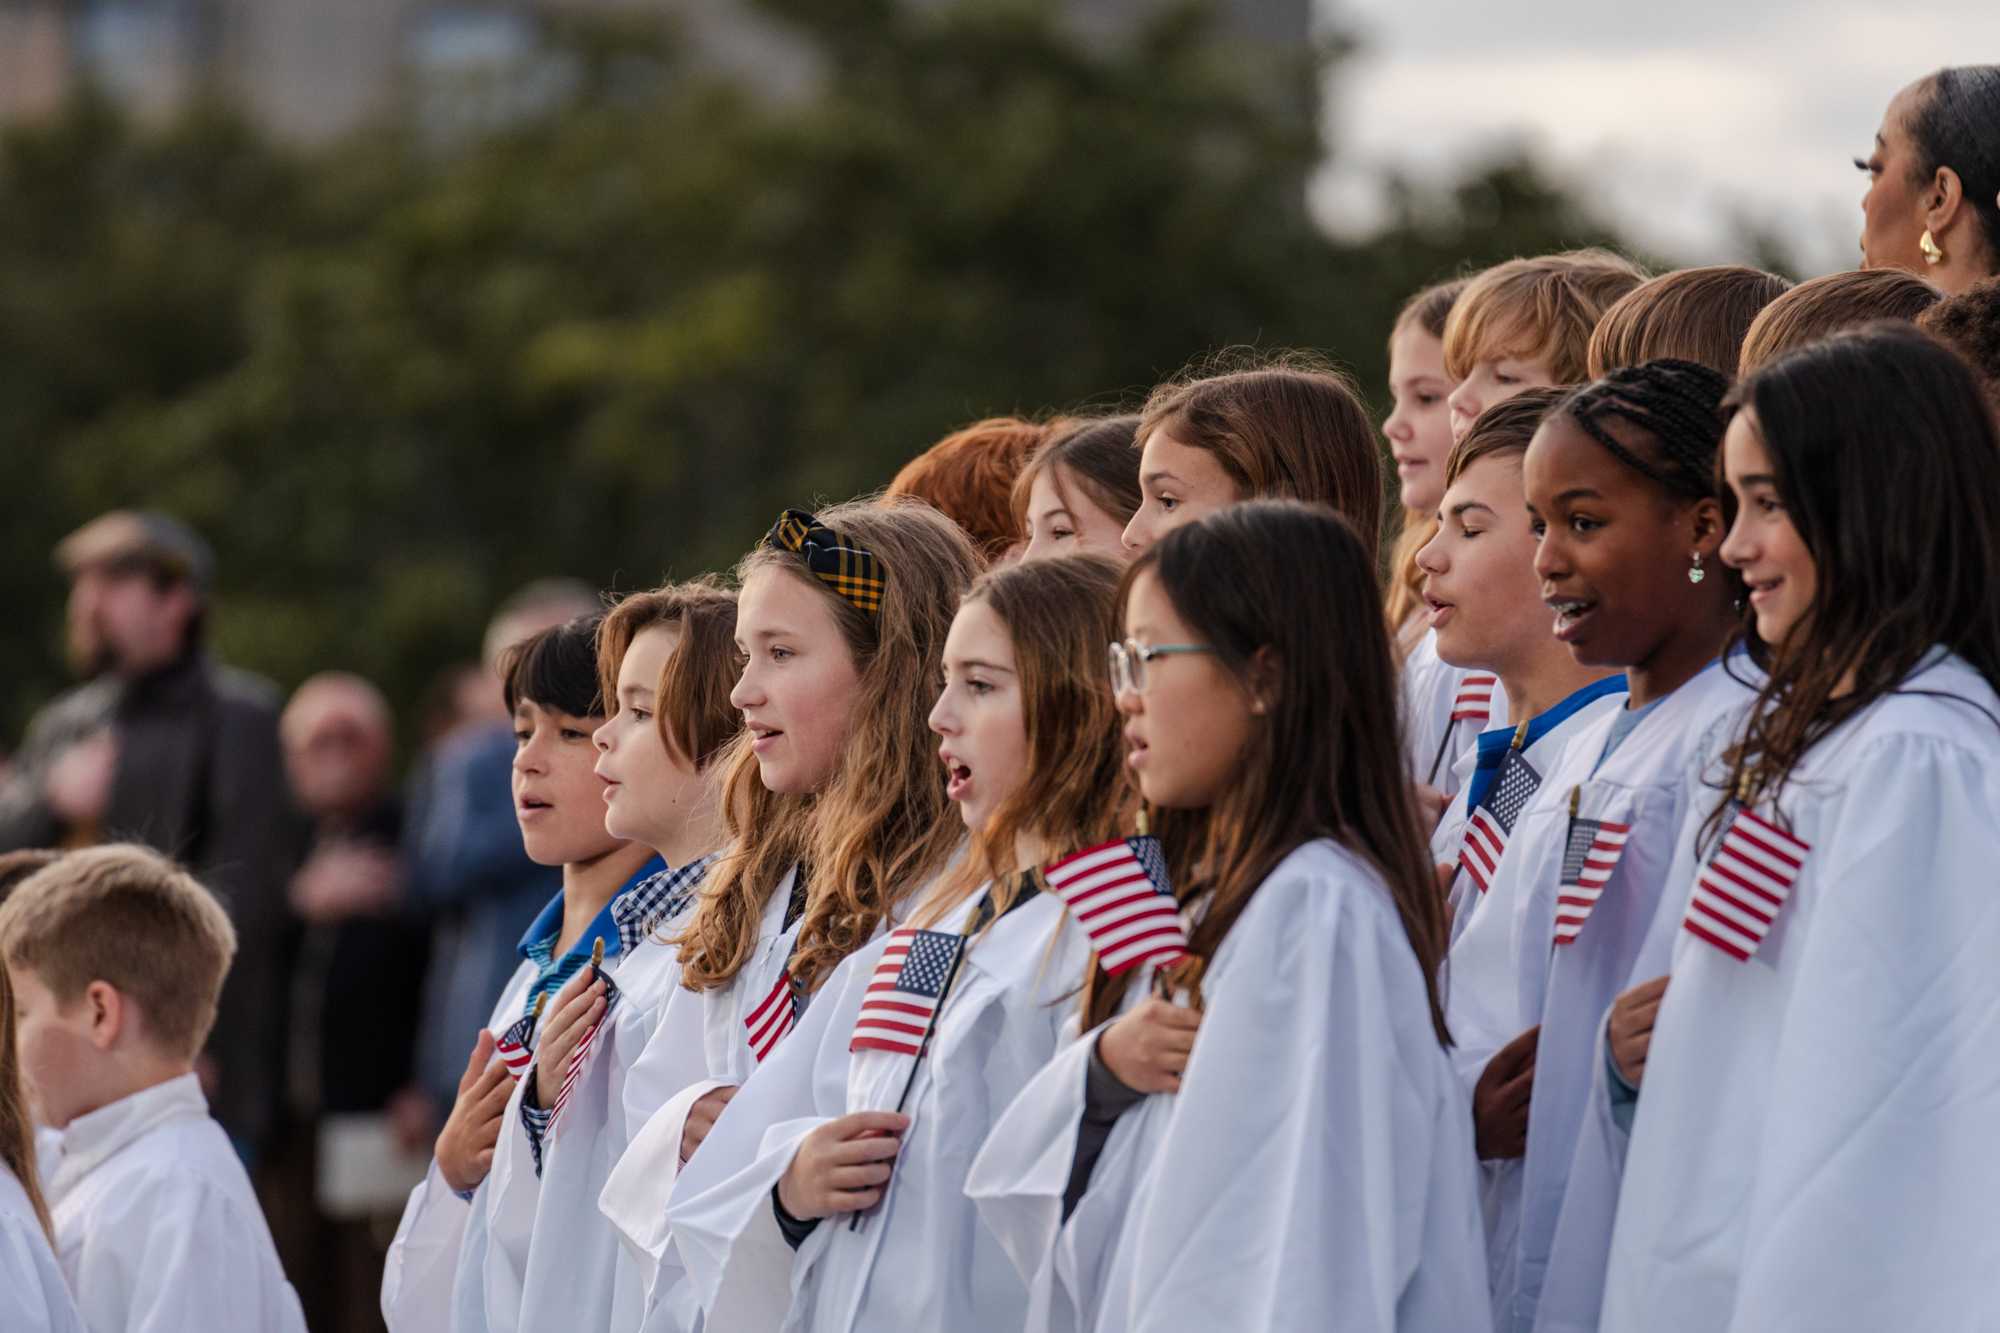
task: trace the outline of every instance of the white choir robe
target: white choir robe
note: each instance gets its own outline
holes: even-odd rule
[[[1519,820],[1478,920],[1453,953],[1450,1018],[1470,1088],[1495,1049],[1540,1024],[1525,1158],[1484,1166],[1496,1329],[1530,1329],[1593,1072],[1597,1032],[1609,1004],[1624,990],[1668,879],[1689,796],[1685,779],[1696,744],[1718,720],[1728,723],[1754,695],[1716,662],[1654,705],[1607,760],[1598,762],[1623,710],[1615,707],[1580,725]],[[1562,882],[1572,827],[1590,828],[1586,820],[1625,826],[1625,835],[1599,844],[1600,894],[1568,944],[1555,945],[1558,897],[1579,893]]]
[[[644,1274],[625,1255],[618,1235],[599,1208],[599,1193],[645,1116],[634,1117],[625,1097],[626,1073],[658,1027],[666,1003],[680,987],[678,948],[663,937],[686,923],[685,911],[630,950],[606,958],[603,969],[619,989],[619,1001],[595,1039],[561,1114],[544,1139],[542,1169],[538,1177],[521,1109],[528,1079],[516,1085],[507,1107],[489,1184],[479,1197],[486,1234],[481,1323],[467,1325],[499,1333],[571,1326],[581,1329],[637,1329],[644,1310]],[[554,1094],[537,1088],[545,1106]]]
[[[2000,954],[2000,898],[1993,893],[2000,846],[2000,699],[1964,662],[1941,654],[1813,747],[1786,781],[1774,821],[1809,850],[1767,933],[1745,961],[1684,930],[1678,934],[1631,1135],[1606,1282],[1602,1327],[1610,1331],[1967,1329],[1993,1327],[2000,1235],[1993,1222],[2000,1168],[1992,1137],[2000,1116],[2000,1013],[1993,994],[1993,959]]]
[[[1218,951],[1203,982],[1205,1013],[1180,1092],[1148,1097],[1118,1118],[1072,1217],[1061,1219],[1095,1033],[1066,1047],[1008,1108],[973,1165],[966,1189],[1032,1286],[1029,1329],[1151,1333],[1185,1329],[1440,1330],[1477,1333],[1490,1327],[1469,1116],[1430,1017],[1423,975],[1380,876],[1343,848],[1321,839],[1294,850],[1264,880]],[[1150,970],[1143,970],[1126,991],[1128,1009],[1150,993]]]
[[[195,1075],[189,1073],[123,1098],[71,1121],[65,1129],[49,1201],[60,1261],[84,1325],[95,1333],[305,1333],[298,1295],[284,1276],[267,1224],[243,1166],[223,1129],[212,1119]]]
[[[968,1168],[1002,1109],[1056,1052],[1074,1010],[1090,943],[1055,897],[1035,896],[975,938],[959,964],[924,1058],[870,1049],[848,1051],[857,1015],[887,941],[881,938],[843,962],[816,999],[802,1028],[751,1082],[676,1186],[669,1220],[711,1328],[742,1328],[732,1314],[743,1300],[790,1296],[785,1333],[895,1333],[918,1328],[1018,1329],[1026,1313],[1027,1286],[963,1192]],[[907,1083],[910,1121],[885,1199],[854,1227],[852,1213],[824,1218],[793,1255],[776,1228],[771,1193],[812,1128],[852,1111],[896,1109]],[[937,930],[962,929],[975,907],[970,903]]]
[[[85,1328],[71,1295],[63,1271],[22,1184],[5,1164],[0,1162],[0,1328],[10,1333],[85,1333]]]
[[[1485,719],[1453,721],[1456,702],[1468,676],[1492,674],[1482,670],[1454,667],[1437,656],[1435,631],[1427,630],[1412,647],[1402,665],[1399,683],[1406,762],[1413,780],[1435,787],[1449,795],[1461,789],[1463,781],[1454,777],[1458,760],[1471,753],[1478,732],[1508,724],[1508,700],[1496,681],[1492,689]]]
[[[475,1205],[460,1198],[443,1179],[433,1158],[423,1181],[413,1188],[386,1258],[381,1291],[382,1316],[390,1333],[442,1333],[453,1326],[453,1309],[462,1252],[484,1256],[485,1220],[474,1218]],[[489,1018],[488,1028],[496,1037],[524,1013],[525,998],[537,972],[533,963],[523,960],[505,986]]]
[[[691,1328],[694,1309],[690,1296],[680,1291],[685,1271],[667,1228],[667,1203],[680,1167],[679,1151],[688,1113],[700,1098],[718,1087],[743,1086],[759,1068],[744,1020],[768,997],[789,963],[800,923],[785,921],[798,870],[790,869],[768,897],[753,955],[727,986],[700,992],[674,987],[643,1050],[625,1071],[621,1097],[637,1129],[599,1194],[598,1207],[620,1238],[622,1251],[617,1286],[641,1293],[642,1327],[648,1330]],[[789,1034],[779,1043],[778,1052],[793,1039]],[[628,1333],[629,1324],[613,1332]]]
[[[1623,706],[1626,696],[1621,689],[1583,702],[1544,730],[1532,728],[1520,754],[1545,780],[1537,792],[1538,799],[1548,797],[1547,776],[1558,766],[1571,743],[1591,722],[1614,713]],[[1459,866],[1467,824],[1471,816],[1470,799],[1481,737],[1491,737],[1489,744],[1509,743],[1518,726],[1498,726],[1480,732],[1457,762],[1454,775],[1460,786],[1431,836],[1430,853],[1433,864]],[[1459,867],[1446,892],[1452,915],[1450,932],[1454,953],[1458,942],[1485,907],[1486,898],[1471,875]],[[1566,700],[1547,712],[1555,712],[1570,702]],[[1453,1024],[1454,1041],[1463,1044]]]

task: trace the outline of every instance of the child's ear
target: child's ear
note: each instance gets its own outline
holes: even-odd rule
[[[1719,547],[1726,534],[1726,528],[1720,500],[1707,496],[1694,503],[1690,517],[1692,542],[1694,547],[1712,556]]]
[[[83,997],[91,1042],[99,1051],[108,1051],[114,1046],[129,1020],[126,1003],[120,991],[109,983],[100,980],[89,983]]]
[[[1251,701],[1251,710],[1254,715],[1267,715],[1275,704],[1279,694],[1280,662],[1274,649],[1269,644],[1258,648],[1249,660],[1246,675]]]

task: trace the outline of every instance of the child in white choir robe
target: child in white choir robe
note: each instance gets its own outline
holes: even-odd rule
[[[1508,261],[1463,281],[1420,292],[1400,318],[1391,347],[1392,390],[1401,357],[1425,373],[1410,385],[1420,395],[1445,387],[1441,439],[1424,415],[1432,409],[1421,404],[1411,411],[1411,425],[1396,429],[1404,401],[1386,425],[1402,482],[1406,516],[1422,511],[1425,532],[1433,536],[1444,515],[1440,509],[1450,446],[1463,439],[1481,413],[1524,391],[1584,382],[1592,329],[1601,314],[1645,277],[1634,265],[1608,252],[1589,250]],[[1412,778],[1448,798],[1461,791],[1477,735],[1509,724],[1508,700],[1488,669],[1456,666],[1440,657],[1431,618],[1421,596],[1422,568],[1415,555],[1424,543],[1406,540],[1398,543],[1391,579],[1417,593],[1414,614],[1396,624],[1400,640],[1408,644],[1399,685],[1407,760]],[[1432,302],[1420,328],[1408,323],[1428,296]],[[1423,340],[1435,319],[1435,361]],[[1391,606],[1401,601],[1392,588]]]
[[[0,1312],[12,1299],[43,1308],[55,1327],[73,1327],[76,1317],[93,1333],[177,1333],[196,1328],[224,1333],[304,1333],[297,1294],[286,1280],[251,1183],[226,1134],[210,1115],[192,1066],[214,1020],[221,988],[236,948],[236,935],[220,902],[181,869],[148,848],[111,845],[67,854],[18,884],[0,908],[0,957],[9,975],[17,1013],[6,1014],[39,1120],[62,1131],[47,1193],[57,1252],[76,1309],[33,1296],[47,1276],[30,1272],[24,1290],[0,1296]]]
[[[1548,634],[1533,562],[1535,535],[1522,501],[1521,459],[1542,417],[1564,395],[1561,389],[1521,391],[1483,413],[1450,452],[1438,532],[1417,555],[1436,648],[1447,665],[1491,672],[1515,726],[1483,730],[1455,769],[1457,792],[1430,837],[1431,855],[1451,905],[1453,938],[1465,932],[1496,872],[1516,814],[1584,721],[1616,706],[1624,682],[1603,669],[1581,665]]]
[[[526,931],[519,946],[522,959],[475,1044],[424,1181],[414,1187],[385,1263],[382,1293],[384,1317],[391,1330],[425,1333],[452,1328],[483,1330],[488,1326],[484,1294],[492,1236],[487,1204],[502,1192],[505,1176],[494,1171],[498,1139],[516,1079],[532,1067],[533,1050],[544,1031],[545,1008],[569,979],[587,968],[598,941],[617,942],[611,904],[661,868],[652,848],[614,837],[603,829],[604,782],[595,775],[591,732],[602,720],[596,653],[597,616],[588,616],[542,631],[510,649],[501,663],[503,701],[514,720],[517,745],[512,771],[513,798],[525,850],[536,863],[560,868],[561,889]]]
[[[484,1275],[488,1326],[496,1330],[559,1327],[637,1329],[643,1310],[644,1280],[597,1203],[608,1173],[657,1102],[633,1116],[625,1096],[626,1070],[652,1035],[665,1002],[679,985],[678,953],[665,934],[692,904],[722,836],[714,758],[737,730],[727,696],[734,682],[735,595],[713,581],[699,580],[627,596],[606,614],[597,634],[597,668],[609,715],[596,732],[596,776],[604,781],[604,832],[652,848],[671,866],[610,903],[618,944],[595,968],[580,969],[552,999],[542,1019],[532,1082],[525,1079],[509,1105],[492,1175],[506,1187],[491,1189],[483,1204],[488,1249]]]
[[[16,1005],[6,966],[0,964],[0,1328],[21,1333],[85,1333],[52,1245],[52,1225],[41,1188],[36,1129],[23,1085],[16,1047]],[[38,852],[20,868],[19,879],[55,858]],[[0,902],[17,878],[0,860]]]
[[[1688,821],[1698,871],[1680,900],[1671,974],[1641,1058],[1613,1008],[1613,1058],[1640,1082],[1606,1280],[1601,1327],[1620,1330],[1973,1328],[1991,1322],[2000,1237],[1991,1224],[2000,1171],[1990,1134],[2000,1112],[2000,1022],[1995,1021],[1990,960],[2000,951],[2000,911],[1991,888],[2000,853],[2000,608],[1992,594],[2000,569],[2000,439],[1968,368],[1915,331],[1877,326],[1806,347],[1768,364],[1738,387],[1723,449],[1730,527],[1720,555],[1750,589],[1753,656],[1769,671],[1756,708],[1723,755],[1711,800]]]
[[[1009,1106],[973,1165],[966,1189],[1031,1285],[1029,1329],[1156,1330],[1196,1328],[1483,1330],[1489,1325],[1470,1127],[1446,1052],[1436,977],[1445,925],[1404,774],[1393,706],[1394,670],[1387,635],[1354,632],[1381,622],[1371,554],[1337,516],[1288,502],[1251,502],[1171,533],[1128,574],[1116,684],[1132,769],[1160,819],[1170,870],[1193,918],[1186,958],[1109,977],[1095,962],[1085,994],[1085,1039],[1068,1046]],[[1155,987],[1201,1005],[1199,1031],[1159,1023]],[[1189,1049],[1183,1074],[1160,1077],[1146,1069],[1148,1051]]]
[[[1533,562],[1560,642],[1582,667],[1623,668],[1630,689],[1621,706],[1581,725],[1520,812],[1479,913],[1452,949],[1449,1019],[1472,1084],[1476,1135],[1484,1157],[1496,1327],[1530,1328],[1594,1067],[1595,1034],[1609,1002],[1623,989],[1665,881],[1685,810],[1682,778],[1692,746],[1717,717],[1751,697],[1717,658],[1735,625],[1736,584],[1716,559],[1723,526],[1713,478],[1726,378],[1693,362],[1663,360],[1620,371],[1570,396],[1543,418],[1522,462],[1527,514],[1540,535]],[[1534,1048],[1532,1062],[1520,1073],[1490,1054],[1525,1036]]]
[[[811,997],[839,961],[905,912],[909,901],[955,854],[961,841],[936,773],[925,703],[958,602],[977,571],[978,557],[964,533],[926,504],[904,502],[843,504],[816,515],[788,509],[742,565],[736,639],[743,667],[730,698],[745,726],[726,759],[723,805],[727,847],[678,939],[682,976],[645,1048],[626,1074],[626,1104],[653,1109],[606,1181],[598,1205],[625,1242],[645,1290],[643,1328],[690,1327],[696,1316],[665,1222],[673,1182],[741,1085],[787,1038]],[[891,866],[911,879],[890,883]]]
[[[931,726],[943,738],[941,774],[973,838],[973,853],[943,879],[904,927],[847,959],[809,1012],[800,1030],[750,1084],[677,1185],[669,1221],[713,1327],[736,1327],[732,1312],[743,1291],[791,1295],[788,1330],[899,1330],[920,1327],[1018,1328],[1026,1314],[1027,1286],[963,1193],[966,1168],[1001,1109],[1054,1055],[1071,1015],[1091,943],[1056,891],[1069,883],[1055,868],[1044,893],[1034,867],[1085,849],[1130,868],[1126,841],[1113,839],[1131,799],[1121,773],[1120,721],[1103,678],[1104,645],[1116,637],[1117,564],[1081,555],[1000,568],[975,583],[953,623]],[[1139,921],[1179,923],[1171,898],[1152,893],[1158,912]],[[1113,870],[1119,903],[1150,886]]]

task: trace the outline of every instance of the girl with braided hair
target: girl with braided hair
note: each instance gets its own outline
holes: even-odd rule
[[[1556,636],[1579,665],[1624,671],[1629,692],[1620,706],[1592,718],[1560,753],[1519,815],[1484,902],[1452,949],[1450,1018],[1487,1168],[1489,1259],[1497,1328],[1529,1330],[1546,1286],[1573,1286],[1552,1255],[1582,1118],[1601,1063],[1596,1037],[1608,1004],[1630,984],[1634,955],[1654,916],[1690,797],[1680,778],[1692,743],[1750,695],[1721,665],[1720,655],[1735,626],[1733,578],[1716,558],[1725,525],[1713,481],[1727,379],[1691,361],[1662,359],[1617,371],[1570,394],[1544,418],[1526,452],[1523,476],[1529,513],[1539,538],[1533,561]]]

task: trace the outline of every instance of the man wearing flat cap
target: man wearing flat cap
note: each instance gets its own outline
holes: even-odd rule
[[[182,861],[227,904],[241,941],[207,1053],[215,1077],[213,1113],[252,1159],[272,1127],[281,1065],[284,894],[303,845],[303,827],[288,799],[278,729],[281,696],[269,682],[213,662],[202,646],[214,562],[207,544],[183,523],[158,512],[116,511],[96,518],[59,543],[54,558],[70,581],[66,628],[69,656],[83,682],[38,712],[0,790],[0,850],[41,846],[77,847],[114,840],[140,841]]]

